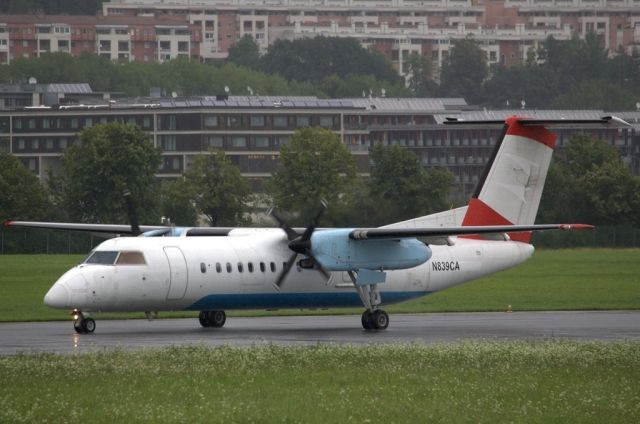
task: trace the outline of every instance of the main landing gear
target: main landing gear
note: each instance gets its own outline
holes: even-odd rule
[[[226,321],[226,315],[224,311],[217,311],[201,311],[199,315],[199,321],[202,327],[206,328],[211,327],[218,328],[223,327]]]
[[[74,329],[77,333],[82,334],[89,334],[95,332],[96,325],[95,320],[87,316],[83,313],[77,310],[73,310],[74,324]]]
[[[369,284],[357,285],[357,276],[353,271],[348,271],[349,275],[354,284],[355,288],[359,295],[362,302],[366,309],[363,313],[361,319],[362,326],[366,330],[386,330],[389,324],[389,316],[384,310],[377,308],[381,303],[381,297],[378,288],[378,284]]]

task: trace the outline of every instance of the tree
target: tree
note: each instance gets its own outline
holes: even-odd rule
[[[280,39],[273,44],[263,58],[264,70],[269,73],[276,73],[289,80],[320,82],[325,78],[334,74],[341,78],[351,75],[370,75],[377,79],[393,83],[398,81],[399,77],[389,61],[379,51],[363,49],[356,39],[331,37],[316,37],[291,41]]]
[[[0,152],[0,223],[10,219],[15,220],[20,220],[43,219],[51,216],[49,205],[46,192],[35,175],[30,171],[14,156],[4,152]]]
[[[456,40],[447,61],[443,63],[441,74],[441,92],[443,96],[458,97],[464,97],[470,104],[481,104],[484,99],[482,90],[482,86],[488,74],[486,63],[486,57],[485,53],[476,43],[473,39]]]
[[[107,223],[128,222],[128,213],[123,194],[124,190],[130,190],[140,222],[154,223],[159,220],[156,210],[156,185],[155,174],[159,167],[161,161],[159,149],[154,146],[149,136],[138,127],[134,125],[112,122],[85,128],[80,134],[80,143],[67,149],[62,157],[63,166],[61,176],[51,179],[54,190],[60,195],[58,201],[62,204],[72,220],[86,222]]]
[[[221,151],[212,150],[207,153],[195,156],[190,166],[184,173],[185,191],[189,193],[198,211],[206,216],[211,226],[235,226],[248,223],[248,219],[243,216],[247,209],[247,205],[251,191],[248,183],[242,176],[238,168],[232,164],[230,159]]]
[[[408,77],[408,87],[414,93],[419,96],[427,96],[434,87],[430,79],[431,75],[431,61],[424,55],[413,52],[405,59],[405,66]]]
[[[602,140],[598,140],[588,135],[582,134],[571,139],[569,145],[556,156],[556,163],[551,167],[541,204],[541,213],[539,221],[554,222],[586,222],[592,224],[611,224],[615,225],[628,224],[640,225],[640,177],[633,176],[622,160],[617,150]]]
[[[280,167],[268,184],[269,191],[277,208],[299,213],[298,225],[307,225],[318,210],[323,199],[329,203],[329,211],[325,215],[324,222],[329,222],[337,216],[344,213],[343,208],[349,207],[353,187],[358,180],[355,160],[336,134],[329,130],[320,128],[303,128],[296,131],[289,144],[282,146],[280,150]]]
[[[397,145],[386,147],[376,144],[371,153],[371,159],[373,163],[369,183],[370,202],[374,205],[378,225],[390,223],[424,215],[446,209],[450,188],[453,182],[453,176],[446,170],[423,168],[414,153]]]
[[[259,47],[251,35],[245,35],[235,44],[229,48],[228,55],[228,60],[240,66],[242,66],[259,71],[261,67]]]
[[[172,181],[164,181],[160,187],[160,209],[162,216],[169,218],[171,223],[180,226],[196,226],[198,221],[198,212],[195,206],[195,202],[190,188],[183,178]]]

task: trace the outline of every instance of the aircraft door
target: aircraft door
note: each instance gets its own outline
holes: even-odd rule
[[[188,281],[188,273],[186,261],[183,253],[179,247],[164,247],[164,251],[168,261],[170,270],[170,283],[167,295],[167,300],[175,300],[182,299],[186,292]]]

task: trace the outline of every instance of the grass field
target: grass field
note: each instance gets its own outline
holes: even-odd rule
[[[476,342],[451,345],[342,347],[328,346],[296,347],[257,346],[249,348],[221,348],[187,347],[133,352],[123,351],[77,355],[22,355],[0,358],[0,422],[308,422],[312,423],[341,422],[453,422],[486,423],[507,422],[562,423],[636,423],[640,421],[640,343],[513,343]]]
[[[640,309],[640,249],[576,249],[572,250],[538,250],[530,261],[516,268],[423,298],[387,308],[390,313],[459,311],[502,311],[512,304],[513,310]],[[69,255],[0,255],[0,321],[69,319],[67,312],[51,310],[43,305],[42,299],[51,284],[67,269],[81,260],[83,256]],[[311,311],[311,313],[360,313],[359,309],[343,310]],[[142,317],[142,314],[116,315],[97,314],[99,319],[113,316]],[[266,314],[261,311],[231,313],[245,315]],[[300,309],[277,313],[300,314]],[[196,316],[191,313],[179,313],[178,316]],[[161,314],[161,316],[176,316],[176,314]]]

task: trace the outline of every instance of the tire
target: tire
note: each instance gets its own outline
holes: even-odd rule
[[[371,315],[370,311],[366,310],[362,314],[361,318],[361,322],[362,326],[365,330],[369,330],[373,329],[372,324]]]
[[[378,330],[384,330],[388,327],[389,323],[389,317],[387,313],[383,310],[377,310],[372,314],[371,319],[372,327]]]
[[[198,317],[200,325],[205,328],[210,327],[209,321],[208,317],[209,315],[207,311],[202,311],[199,313],[199,317]]]
[[[74,330],[79,334],[82,334],[86,331],[83,329],[82,320],[80,319],[78,319],[74,321],[73,326],[74,326]]]
[[[92,333],[95,331],[96,325],[95,320],[91,318],[87,318],[82,320],[82,324],[81,325],[85,333]]]
[[[218,328],[223,327],[226,321],[226,315],[224,311],[210,311],[209,314],[209,322],[212,327],[214,327]]]

